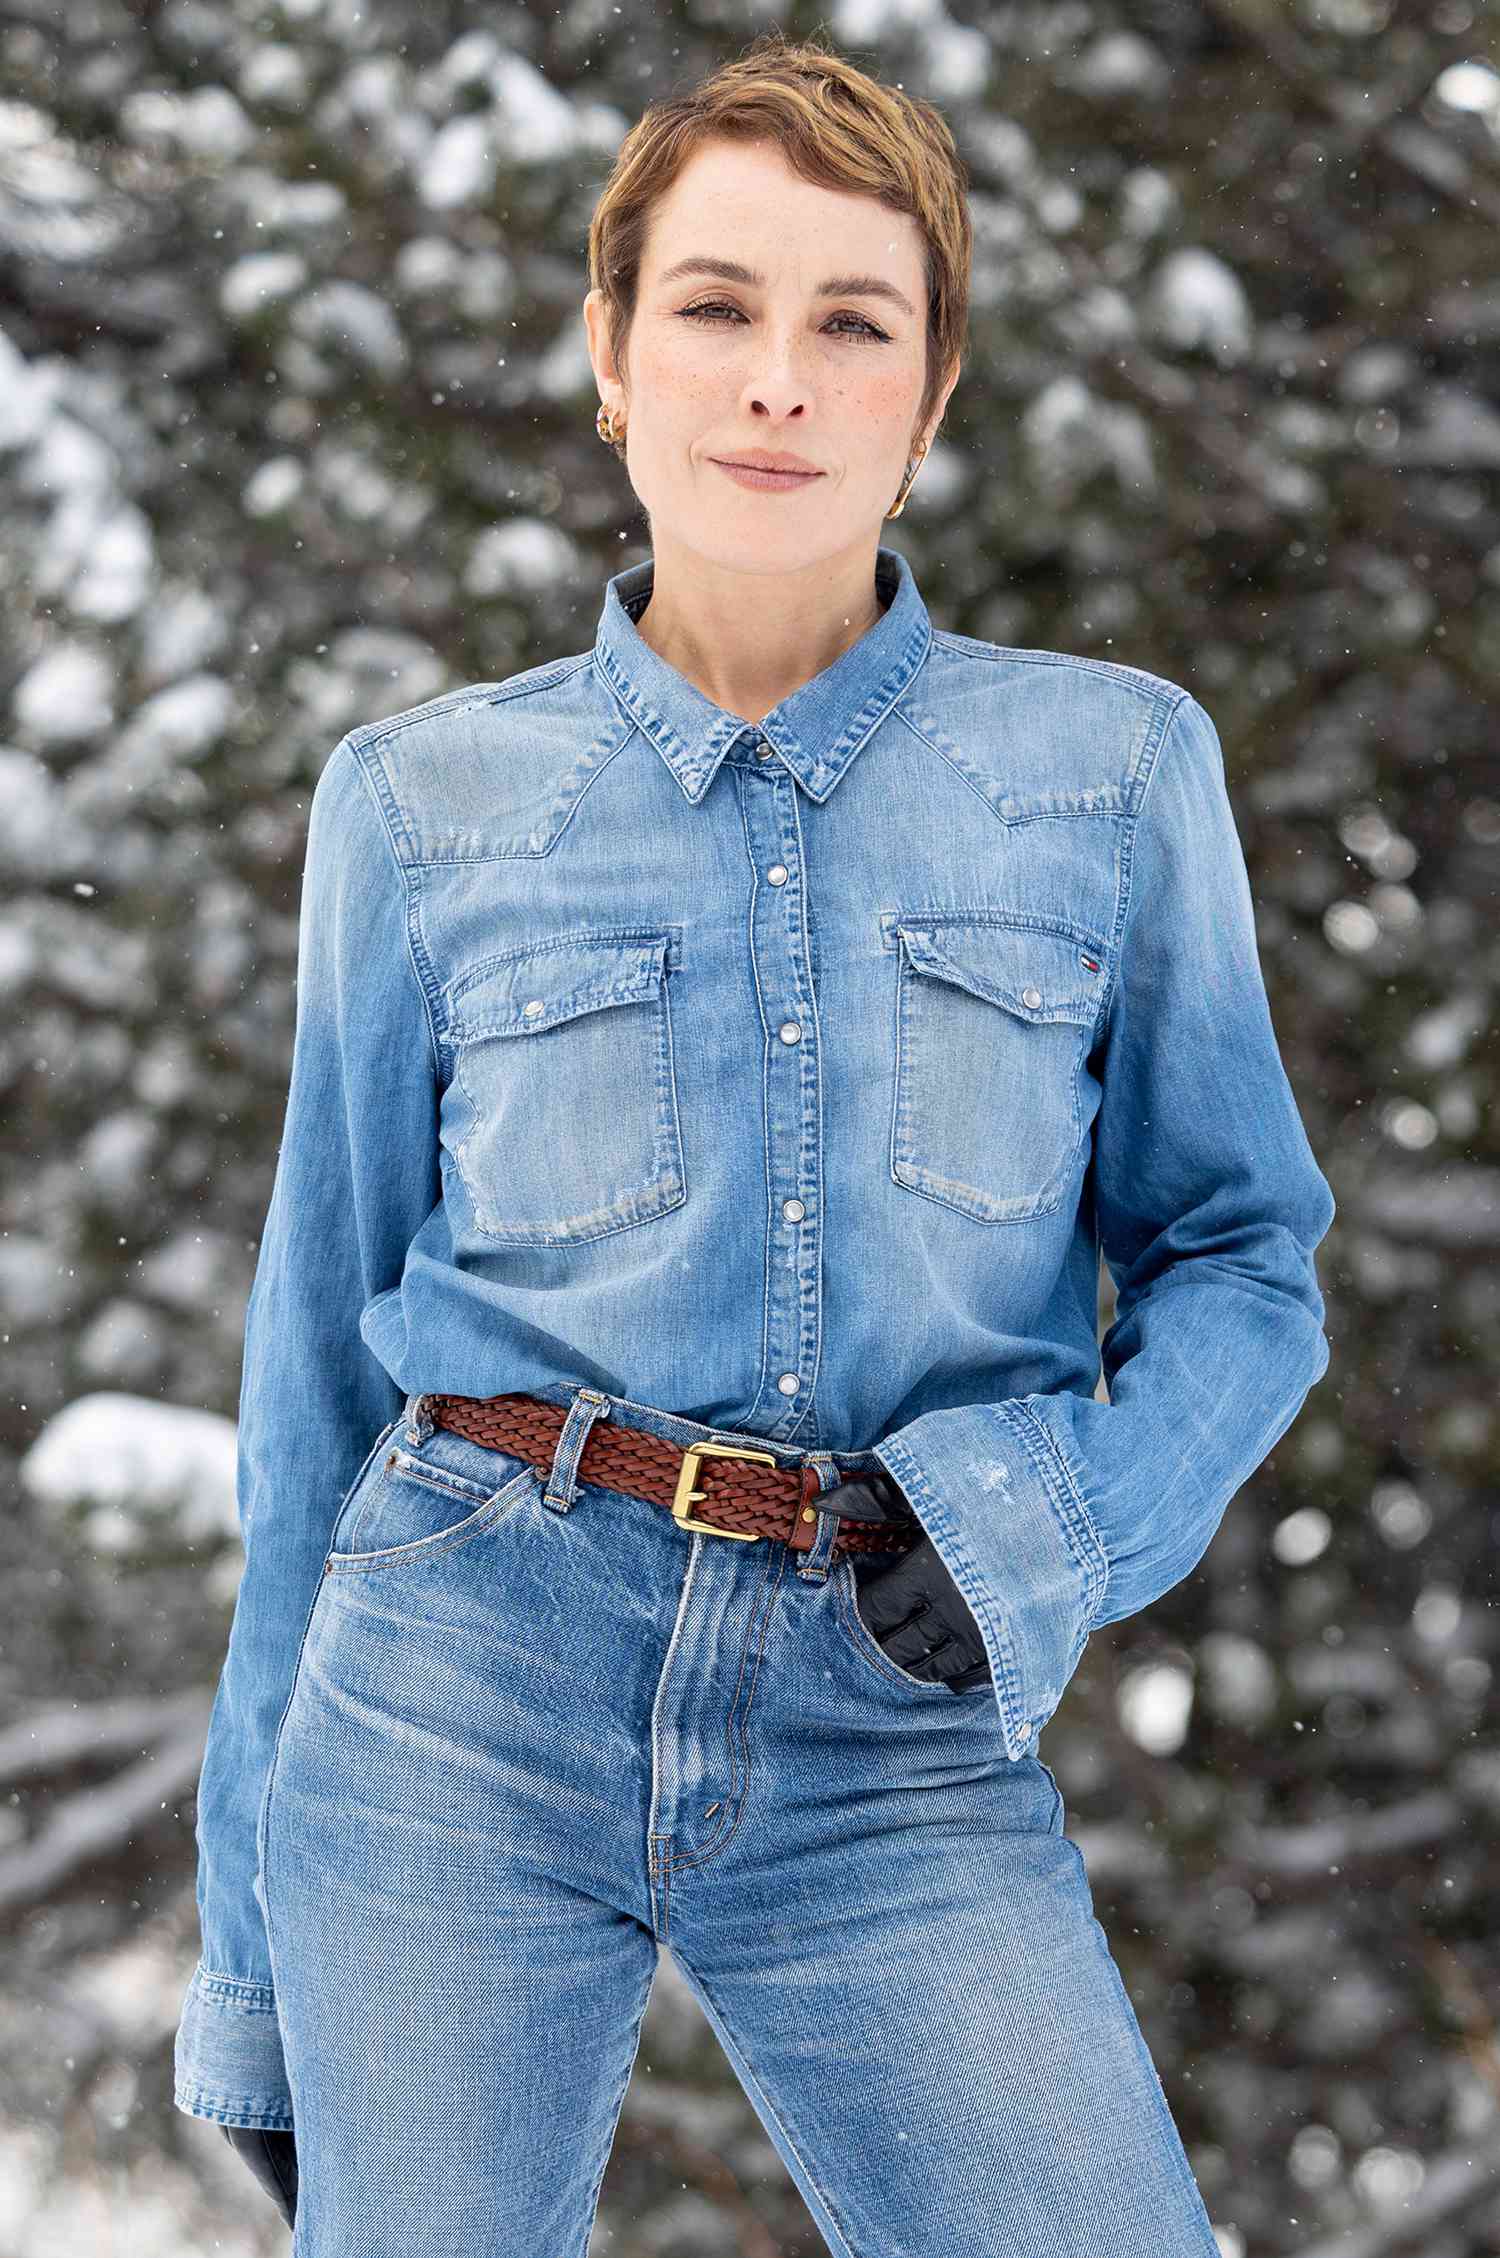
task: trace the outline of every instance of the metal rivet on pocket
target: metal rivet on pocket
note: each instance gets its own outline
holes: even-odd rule
[[[1036,1008],[1041,1004],[1042,998],[1039,990],[1032,986],[1029,986],[1022,991],[1022,999],[1028,1008]]]
[[[395,1464],[398,1456],[397,1451],[393,1450],[387,1454],[385,1462],[386,1467],[389,1468]]]

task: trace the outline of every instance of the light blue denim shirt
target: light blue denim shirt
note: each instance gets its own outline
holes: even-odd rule
[[[1258,957],[1250,890],[1213,722],[1188,692],[1151,672],[935,630],[906,559],[878,550],[882,616],[842,656],[753,725],[714,704],[640,637],[650,559],[608,581],[593,648],[350,730],[313,791],[301,909],[296,1028],[283,1140],[247,1313],[239,1430],[239,1507],[246,1559],[201,1772],[197,1826],[201,1949],[176,2038],[176,2106],[226,2123],[291,2123],[257,1870],[257,1812],[337,1514],[383,1431],[420,1392],[534,1392],[566,1405],[581,1385],[785,1446],[878,1460],[907,1494],[983,1631],[1006,1753],[1030,1755],[1094,1628],[1143,1610],[1199,1562],[1231,1498],[1288,1428],[1329,1359],[1314,1252],[1336,1212],[1282,1066]],[[1102,1345],[1097,1321],[1100,1250],[1118,1289]]]

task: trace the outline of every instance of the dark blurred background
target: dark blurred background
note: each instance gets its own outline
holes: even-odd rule
[[[1200,1568],[1148,1614],[1097,1633],[1042,1745],[1227,2258],[1462,2258],[1500,2251],[1500,1757],[1495,1704],[1500,1189],[1493,1001],[1500,974],[1500,98],[1496,22],[1462,0],[1065,0],[1033,6],[866,0],[824,15],[695,1],[652,16],[591,0],[478,8],[342,0],[25,0],[0,12],[0,809],[0,1315],[5,1383],[0,1410],[0,2258],[283,2251],[286,2231],[218,2132],[171,2107],[171,2035],[195,1951],[193,1787],[239,1568],[232,1457],[244,1306],[272,1178],[290,1059],[298,886],[311,784],[346,727],[591,645],[607,576],[647,554],[645,518],[595,426],[582,308],[588,216],[617,144],[644,104],[783,22],[940,104],[972,172],[976,245],[970,350],[940,436],[887,543],[905,550],[939,627],[1146,666],[1191,688],[1220,728],[1286,1066],[1340,1211],[1319,1256],[1334,1361],[1291,1431],[1235,1501]],[[600,2207],[595,2258],[822,2258],[821,2238],[665,1955]]]

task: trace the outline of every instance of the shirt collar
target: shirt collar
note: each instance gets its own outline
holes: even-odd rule
[[[931,640],[931,622],[908,561],[899,551],[879,546],[876,559],[875,586],[888,608],[840,658],[777,704],[754,726],[713,702],[647,644],[634,623],[654,584],[652,557],[609,578],[593,647],[596,663],[642,732],[653,742],[691,803],[702,799],[727,751],[737,742],[768,742],[815,801],[826,797],[922,665]]]

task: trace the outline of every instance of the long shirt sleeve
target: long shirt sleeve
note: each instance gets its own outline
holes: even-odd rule
[[[1058,1703],[1092,1629],[1144,1609],[1189,1573],[1207,1549],[1231,1499],[1287,1429],[1330,1360],[1314,1252],[1336,1213],[1332,1192],[1313,1158],[1277,1046],[1257,950],[1251,893],[1215,727],[1200,703],[1184,693],[1163,731],[1136,810],[1117,988],[1106,1017],[1090,1179],[1098,1238],[1117,1290],[1115,1314],[1100,1348],[1109,1402],[1063,1389],[927,1411],[879,1441],[874,1453],[907,1493],[981,1624],[1010,1755],[1026,1753]]]
[[[186,2112],[230,2124],[288,2128],[292,2121],[259,1883],[257,1825],[277,1738],[339,1507],[378,1439],[403,1409],[403,1393],[360,1336],[364,1305],[399,1279],[409,1243],[440,1197],[435,1056],[424,997],[411,957],[406,880],[369,773],[346,736],[328,759],[312,797],[300,910],[294,1047],[280,1153],[246,1315],[238,1433],[237,1503],[245,1558],[199,1780],[196,1827],[201,1955],[184,2002],[175,2045],[175,2104]]]

